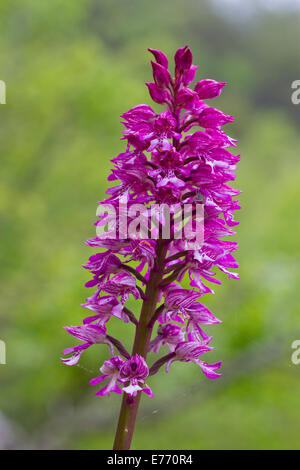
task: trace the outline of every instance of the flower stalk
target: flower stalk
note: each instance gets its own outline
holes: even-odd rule
[[[157,245],[156,258],[157,262],[151,271],[145,294],[146,298],[143,302],[139,322],[136,331],[132,353],[132,356],[138,354],[146,359],[150,340],[152,333],[153,325],[149,327],[149,323],[155,311],[159,292],[158,287],[162,279],[166,252],[166,245],[163,240],[159,240]],[[134,430],[137,414],[141,397],[141,392],[138,392],[133,403],[129,400],[127,395],[124,392],[113,448],[115,450],[128,450],[130,447]]]

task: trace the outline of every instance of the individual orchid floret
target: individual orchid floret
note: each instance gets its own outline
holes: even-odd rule
[[[100,369],[103,375],[94,378],[90,381],[90,385],[96,385],[101,382],[105,380],[110,379],[109,380],[106,386],[95,393],[95,395],[100,396],[108,395],[109,396],[112,391],[117,394],[121,394],[122,392],[121,388],[117,384],[117,382],[121,383],[119,378],[120,370],[125,361],[119,356],[112,356],[109,360],[105,361],[103,365]]]
[[[102,290],[110,294],[121,298],[121,303],[125,303],[128,299],[130,293],[137,299],[140,298],[140,293],[136,286],[136,279],[132,275],[128,273],[123,272],[114,276],[109,280],[101,285],[101,290]]]
[[[182,327],[176,324],[170,323],[166,323],[168,324],[158,326],[157,337],[150,342],[148,350],[151,351],[151,350],[155,353],[159,353],[160,347],[163,345],[167,345],[172,353],[175,349],[177,344],[185,340],[185,334]]]
[[[188,339],[190,341],[198,341],[203,342],[203,341],[207,344],[211,341],[212,337],[209,337],[206,332],[205,333],[201,327],[203,325],[209,325],[221,323],[221,320],[215,317],[206,306],[200,303],[196,302],[191,305],[191,307],[186,310],[186,314],[188,317],[187,327]]]
[[[107,344],[109,347],[111,355],[114,352],[112,343],[108,338],[106,334],[106,328],[102,325],[83,325],[77,326],[64,327],[69,334],[80,340],[85,343],[76,346],[67,348],[63,350],[63,354],[66,355],[73,354],[67,358],[61,358],[63,363],[70,366],[74,365],[78,363],[82,354],[84,350],[95,344]]]
[[[198,109],[202,106],[205,106],[199,101],[198,94],[192,90],[188,88],[183,88],[177,93],[176,98],[176,102],[177,106],[179,106],[187,110],[191,110]]]
[[[201,251],[197,250],[194,253],[190,252],[186,257],[186,261],[179,272],[178,277],[179,282],[182,279],[185,272],[189,270],[189,274],[191,281],[191,286],[199,288],[200,292],[205,293],[214,293],[214,291],[203,283],[202,278],[216,284],[221,284],[221,281],[214,277],[216,273],[211,271],[211,267],[217,266],[220,270],[224,272],[231,278],[237,279],[239,274],[228,271],[226,264],[230,262],[231,266],[237,267],[237,263],[230,258],[227,259],[227,253],[209,249],[208,248]]]
[[[159,86],[155,83],[146,83],[147,87],[148,87],[149,93],[153,101],[159,104],[168,103],[172,102],[171,101],[171,93],[167,90],[166,89]]]
[[[181,134],[176,131],[177,122],[172,113],[168,111],[164,111],[157,115],[150,106],[141,105],[133,108],[127,112],[122,114],[124,120],[123,124],[125,125],[126,129],[123,133],[124,138],[128,140],[129,144],[141,151],[145,150],[150,151],[157,147],[163,150],[168,150],[172,148],[172,143],[167,139],[174,138],[180,138]],[[139,155],[141,167],[145,171],[146,158],[142,161],[143,156]],[[135,158],[134,164],[136,168],[138,162],[138,158]],[[131,164],[131,159],[128,159],[126,163]],[[124,160],[122,163],[122,168],[124,168]],[[113,174],[117,175],[116,170]],[[113,160],[117,163],[119,161]]]
[[[83,321],[84,325],[85,324],[91,323],[97,320],[99,324],[104,324],[113,316],[120,319],[124,318],[123,306],[118,300],[115,296],[108,295],[108,296],[99,297],[99,289],[90,297],[88,297],[86,303],[81,306],[86,308],[96,313],[96,315],[86,317]]]
[[[167,363],[166,370],[169,371],[170,366],[172,362],[176,361],[187,362],[193,362],[198,365],[199,365],[203,373],[209,378],[214,379],[219,377],[223,374],[221,374],[214,372],[221,367],[221,361],[210,365],[199,359],[200,356],[214,348],[212,348],[204,344],[199,344],[199,342],[183,342],[178,344],[175,350],[174,355]]]
[[[215,108],[211,108],[207,107],[203,109],[202,110],[198,117],[197,122],[199,126],[206,128],[220,128],[224,125],[233,121],[233,116],[228,115],[219,110]]]
[[[155,251],[156,245],[154,240],[131,240],[128,250],[123,250],[124,255],[128,253],[131,256],[129,260],[135,260],[140,262],[136,269],[140,272],[144,269],[145,265],[147,265],[147,272],[145,276],[146,278],[150,271],[154,267],[155,257]]]
[[[187,317],[187,309],[202,295],[192,290],[193,289],[189,290],[181,288],[178,286],[174,285],[171,287],[170,285],[165,291],[165,297],[162,311],[158,319],[161,323],[165,323],[171,320],[179,321],[179,322],[183,323]]]
[[[226,84],[226,82],[218,82],[214,80],[208,79],[203,79],[205,80],[198,81],[196,84],[194,89],[198,96],[201,100],[207,99],[211,99],[219,96],[223,88]]]
[[[187,332],[189,341],[199,341],[208,343],[212,338],[207,335],[200,326],[205,325],[210,325],[220,323],[222,321],[215,317],[205,305],[196,301],[202,295],[192,290],[187,290],[176,287],[169,287],[166,292],[164,303],[158,318],[158,321],[163,324],[171,320],[179,322],[183,324],[187,321]]]
[[[104,253],[98,253],[90,257],[88,263],[82,266],[89,270],[93,275],[94,273],[94,278],[90,281],[85,284],[86,287],[92,287],[98,284],[104,280],[107,279],[110,274],[117,273],[119,272],[121,266],[121,262],[119,258],[110,252]]]
[[[145,384],[145,380],[149,374],[149,370],[145,360],[142,356],[136,354],[133,356],[123,364],[120,370],[120,379],[125,385],[128,381],[130,384],[123,387],[123,391],[132,397],[136,396],[138,391],[142,391],[151,397],[153,397],[153,393],[151,389]],[[141,384],[142,386],[138,385]]]
[[[152,53],[154,56],[157,63],[163,66],[167,69],[168,67],[168,59],[164,53],[158,50],[153,49],[149,48],[148,47],[148,51]]]
[[[155,82],[157,86],[165,88],[169,87],[170,81],[170,75],[167,69],[162,65],[153,61],[151,61],[152,68],[153,72],[153,77]]]
[[[191,51],[188,46],[185,46],[185,47],[178,49],[174,56],[175,64],[175,74],[176,76],[180,76],[185,72],[189,71],[190,67],[192,66],[192,62],[193,58]]]

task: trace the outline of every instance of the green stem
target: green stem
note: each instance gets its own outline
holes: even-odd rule
[[[159,292],[158,287],[162,280],[167,248],[166,243],[162,240],[158,240],[156,252],[156,266],[152,269],[146,289],[145,294],[145,299],[142,306],[139,322],[136,331],[132,354],[139,354],[146,359],[148,346],[151,338],[152,328],[148,326],[149,322],[155,311],[158,299]],[[130,447],[134,430],[141,394],[139,391],[132,404],[124,392],[113,449],[116,450],[128,450]]]

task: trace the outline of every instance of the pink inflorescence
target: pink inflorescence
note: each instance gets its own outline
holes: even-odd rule
[[[136,106],[122,115],[124,127],[123,138],[127,141],[126,151],[113,159],[114,166],[108,180],[120,182],[107,191],[109,198],[99,204],[111,204],[118,215],[120,208],[120,201],[126,199],[128,212],[133,204],[141,204],[148,208],[155,204],[192,204],[197,201],[204,205],[204,239],[201,248],[187,250],[183,240],[172,237],[164,242],[166,246],[165,267],[159,287],[158,304],[149,325],[152,329],[157,324],[157,331],[148,342],[147,350],[157,354],[165,347],[166,353],[149,368],[146,359],[138,354],[130,355],[121,342],[107,333],[108,323],[112,316],[138,328],[139,321],[126,305],[129,298],[145,300],[145,288],[157,266],[157,240],[150,236],[140,239],[124,238],[120,237],[118,222],[114,228],[116,234],[114,238],[96,236],[86,241],[89,246],[101,248],[102,252],[92,255],[84,267],[91,272],[92,278],[85,286],[96,289],[82,306],[93,312],[83,322],[81,326],[65,327],[70,334],[83,342],[79,345],[65,349],[62,361],[68,365],[77,364],[84,350],[96,344],[106,344],[111,356],[100,368],[102,375],[91,380],[92,386],[106,380],[105,386],[96,395],[124,392],[134,398],[139,390],[154,396],[146,381],[165,364],[167,372],[174,361],[195,362],[207,377],[216,378],[221,375],[218,371],[222,363],[208,364],[199,358],[213,348],[209,345],[212,338],[203,330],[203,326],[221,322],[199,300],[205,293],[214,293],[207,283],[222,284],[215,276],[215,268],[219,269],[235,280],[239,276],[230,269],[239,267],[232,254],[238,243],[221,239],[234,234],[231,228],[237,224],[233,217],[234,211],[240,208],[238,202],[232,198],[241,192],[230,187],[227,182],[234,180],[236,167],[239,158],[227,149],[237,143],[222,130],[222,126],[233,121],[232,117],[209,105],[206,101],[219,96],[225,84],[211,79],[200,80],[192,87],[188,87],[193,81],[198,67],[192,64],[192,53],[186,45],[175,53],[175,72],[173,77],[168,68],[168,59],[161,51],[149,49],[155,60],[151,61],[154,81],[146,84],[153,101],[164,106],[164,110],[159,114],[146,104]],[[191,289],[184,289],[179,285],[187,272]],[[96,223],[103,226],[103,212]],[[132,222],[129,215],[127,223]]]

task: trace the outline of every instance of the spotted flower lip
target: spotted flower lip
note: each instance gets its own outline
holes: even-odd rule
[[[127,393],[130,397],[135,397],[139,391],[145,392],[148,396],[153,397],[153,393],[151,389],[145,384],[145,380],[149,374],[149,370],[145,360],[142,356],[136,354],[133,356],[123,364],[120,370],[120,381],[124,383],[130,382],[126,387],[123,387],[123,392]]]
[[[197,364],[205,376],[211,379],[220,377],[221,361],[210,364],[201,359],[213,349],[211,331],[221,321],[205,305],[206,294],[213,293],[212,285],[219,286],[221,282],[218,277],[220,272],[230,279],[238,279],[238,264],[232,254],[239,246],[226,238],[235,235],[234,228],[238,223],[234,218],[235,211],[241,208],[236,198],[241,192],[231,187],[240,157],[235,151],[238,142],[224,132],[224,127],[233,122],[232,116],[215,107],[215,100],[221,93],[227,83],[201,77],[192,86],[198,67],[193,62],[193,56],[189,46],[184,46],[177,50],[174,57],[174,72],[170,69],[168,58],[162,51],[150,48],[153,80],[146,83],[150,98],[162,107],[160,112],[148,104],[136,105],[121,115],[123,127],[122,140],[125,145],[121,152],[111,159],[113,167],[108,178],[110,184],[104,200],[98,202],[97,217],[95,224],[97,236],[87,240],[85,244],[97,250],[83,266],[92,276],[85,286],[93,291],[82,306],[92,312],[82,320],[82,325],[65,327],[66,331],[82,343],[63,350],[62,362],[68,365],[77,364],[85,349],[106,343],[110,356],[100,368],[101,376],[91,379],[91,386],[105,381],[105,386],[96,392],[97,396],[124,393],[115,449],[127,449],[131,438],[139,400],[135,398],[143,392],[152,398],[153,392],[145,382],[165,367],[167,373],[174,362]],[[155,205],[171,207],[170,213],[172,229],[167,240],[161,235],[166,221],[163,211],[155,214],[153,232],[147,226],[142,238],[129,237],[128,231],[122,232],[119,216],[126,214],[126,229],[133,222],[132,210],[137,203],[147,215]],[[185,239],[175,237],[176,212],[186,204],[191,205],[192,222],[196,221],[193,205],[198,204],[203,211],[204,230],[201,246],[189,245]],[[106,331],[119,320],[125,323],[124,328],[135,328],[134,342],[131,354],[126,350],[129,335],[125,335],[125,345]],[[148,353],[161,356],[149,367],[146,361]],[[141,315],[136,317],[136,306],[141,303]],[[108,204],[112,210],[107,219],[105,210]],[[99,236],[99,231],[109,225],[103,236]],[[180,285],[184,279],[185,289]]]

